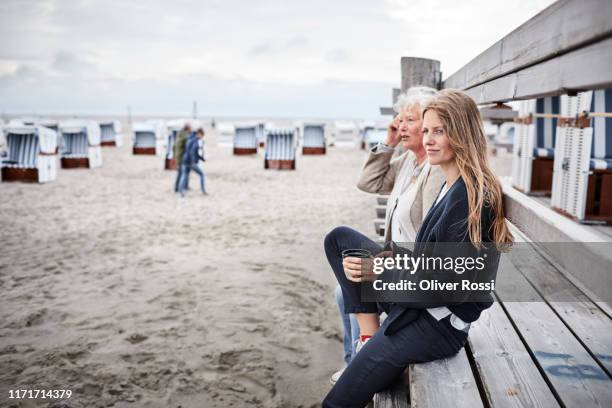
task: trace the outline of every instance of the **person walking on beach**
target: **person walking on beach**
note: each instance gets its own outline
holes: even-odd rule
[[[204,195],[208,195],[205,188],[205,175],[201,168],[197,165],[200,160],[205,161],[205,158],[199,153],[201,140],[203,145],[204,132],[203,128],[199,128],[194,136],[193,134],[187,141],[181,164],[181,179],[179,185],[179,194],[184,197],[184,191],[187,185],[190,171],[192,170],[198,174],[200,178],[200,182],[201,190]]]
[[[181,178],[181,171],[182,167],[181,164],[185,149],[188,138],[191,136],[192,131],[191,126],[187,123],[184,127],[178,134],[176,138],[175,143],[173,147],[173,152],[176,163],[177,171],[177,175],[175,183],[175,193],[179,194],[179,190]],[[188,183],[185,187],[187,188]]]

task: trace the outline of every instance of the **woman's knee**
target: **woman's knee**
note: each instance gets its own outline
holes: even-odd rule
[[[325,238],[324,243],[326,249],[333,247],[338,247],[337,243],[345,236],[353,231],[351,228],[344,226],[338,226],[333,229],[327,234]]]

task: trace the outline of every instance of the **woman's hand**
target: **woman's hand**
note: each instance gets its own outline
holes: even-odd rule
[[[393,148],[397,146],[400,142],[401,138],[399,134],[400,119],[398,114],[392,121],[389,125],[387,131],[387,138],[385,144]]]
[[[343,259],[343,265],[345,274],[348,280],[359,283],[362,282],[374,281],[379,276],[373,272],[373,258],[347,257]],[[383,251],[375,256],[375,258],[392,256],[392,251]]]

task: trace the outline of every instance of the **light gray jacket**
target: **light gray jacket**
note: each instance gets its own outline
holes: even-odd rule
[[[368,158],[362,170],[357,186],[360,190],[371,193],[390,194],[387,203],[385,226],[385,242],[391,241],[391,230],[390,221],[392,216],[400,217],[402,223],[411,223],[415,231],[417,231],[430,208],[433,204],[445,180],[442,171],[439,166],[430,166],[428,173],[423,175],[422,183],[418,188],[414,202],[409,212],[404,214],[393,214],[400,192],[402,182],[406,177],[412,178],[413,170],[416,165],[416,157],[410,150],[395,158],[392,158],[393,150],[389,148],[380,149],[378,145],[371,150]]]

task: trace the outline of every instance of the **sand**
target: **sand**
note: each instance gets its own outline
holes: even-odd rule
[[[211,196],[203,197],[196,189],[198,180],[192,175],[191,190],[183,200],[173,195],[174,171],[164,171],[161,156],[132,156],[129,138],[123,149],[104,148],[102,169],[59,170],[57,181],[44,185],[0,183],[0,406],[99,407],[145,406],[150,407],[309,407],[319,405],[329,388],[329,376],[343,365],[339,318],[333,300],[334,281],[323,252],[323,237],[336,225],[350,225],[373,236],[374,198],[353,187],[366,154],[356,149],[331,148],[326,156],[298,157],[297,171],[264,170],[262,153],[255,157],[234,157],[229,149],[215,147],[213,134],[207,145],[206,175]],[[73,397],[62,401],[8,400],[8,389],[71,389]]]

